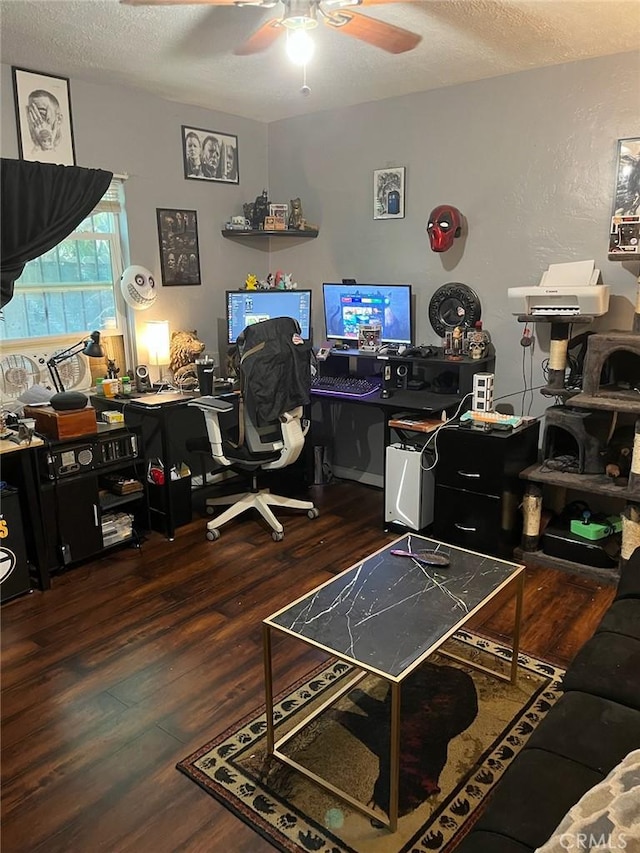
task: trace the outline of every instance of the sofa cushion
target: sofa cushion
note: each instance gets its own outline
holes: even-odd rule
[[[640,600],[636,599],[622,599],[616,601],[609,607],[597,628],[595,633],[609,632],[628,636],[640,640]]]
[[[546,844],[535,853],[555,853],[569,849],[577,849],[579,840],[583,840],[583,848],[588,849],[625,850],[630,851],[639,849],[640,839],[640,810],[638,806],[638,787],[640,783],[640,750],[636,750],[624,758],[605,779],[588,791],[570,810]],[[584,846],[588,839],[598,840],[595,845],[589,842],[588,848]]]
[[[592,770],[605,775],[631,751],[640,747],[640,711],[625,706],[607,699],[577,691],[570,691],[563,696],[536,729],[527,742],[525,749],[542,749],[582,764]]]
[[[611,632],[600,632],[593,636],[582,648],[567,671],[563,680],[563,687],[565,691],[575,690],[600,696],[633,708],[640,710],[640,640]]]
[[[630,558],[621,568],[621,574],[617,589],[616,600],[628,598],[640,598],[640,546],[634,550]]]
[[[478,830],[474,830],[458,845],[455,848],[455,853],[532,853],[533,848],[522,844],[508,837],[494,833]]]
[[[523,845],[534,849],[546,842],[566,814],[585,792],[602,780],[604,775],[561,756],[539,749],[525,749],[518,756],[505,773],[492,796],[486,810],[477,823],[475,830],[507,836]]]

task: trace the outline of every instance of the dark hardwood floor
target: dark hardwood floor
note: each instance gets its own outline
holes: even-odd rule
[[[49,592],[32,594],[2,605],[2,848],[5,853],[52,853],[215,851],[258,853],[274,848],[175,769],[175,763],[263,702],[261,619],[395,537],[381,532],[382,494],[377,490],[349,482],[311,489],[322,515],[312,522],[300,513],[285,518],[286,539],[276,544],[258,519],[247,516],[225,527],[217,543],[206,542],[202,517],[179,529],[174,542],[152,533],[140,551],[122,549],[56,577]],[[522,639],[522,649],[565,666],[592,633],[614,594],[613,588],[556,570],[528,569]],[[291,640],[274,638],[276,686],[281,688],[307,672],[321,657]],[[513,616],[512,603],[495,602],[474,620],[473,628],[498,639],[509,637]]]

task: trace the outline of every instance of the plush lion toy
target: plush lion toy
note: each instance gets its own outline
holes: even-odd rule
[[[171,336],[170,347],[170,360],[169,365],[174,377],[174,382],[182,387],[194,387],[197,383],[197,372],[195,364],[195,358],[202,353],[206,345],[198,339],[196,330],[192,331],[174,331]]]

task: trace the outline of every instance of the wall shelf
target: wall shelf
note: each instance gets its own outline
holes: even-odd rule
[[[317,229],[300,230],[291,229],[277,230],[263,230],[253,229],[249,230],[231,229],[221,229],[221,236],[232,239],[245,240],[253,238],[283,238],[287,237],[292,238],[313,238],[317,237],[319,233]]]

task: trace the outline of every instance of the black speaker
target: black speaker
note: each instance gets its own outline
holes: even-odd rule
[[[135,383],[136,391],[140,393],[144,393],[152,390],[152,384],[149,373],[148,367],[145,365],[137,365],[135,369]]]
[[[407,390],[408,384],[412,377],[412,365],[407,362],[389,360],[385,365],[383,369],[383,390]]]

